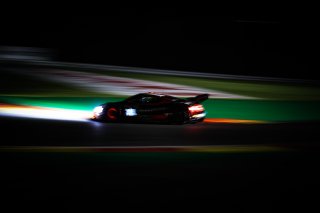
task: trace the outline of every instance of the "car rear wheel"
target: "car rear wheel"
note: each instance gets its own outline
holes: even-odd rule
[[[186,111],[182,111],[184,112],[178,112],[173,115],[170,120],[170,123],[173,124],[184,124],[188,122],[189,120],[189,113]]]
[[[188,111],[184,111],[181,116],[181,122],[183,123],[187,123],[188,122],[190,118],[189,117],[189,112]]]

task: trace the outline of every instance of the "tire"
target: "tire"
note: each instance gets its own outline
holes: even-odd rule
[[[181,116],[181,120],[182,124],[188,123],[190,118],[189,117],[189,112],[188,111],[184,111]]]
[[[183,124],[188,123],[189,119],[189,113],[186,111],[182,111],[184,112],[179,112],[173,115],[170,120],[170,124]]]
[[[105,117],[106,115],[106,120],[111,122],[115,122],[119,120],[119,113],[118,109],[114,107],[111,107],[107,109],[106,112]]]

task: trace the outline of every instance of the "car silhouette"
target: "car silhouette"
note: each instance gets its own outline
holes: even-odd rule
[[[200,103],[208,99],[209,95],[207,94],[201,94],[194,97],[186,98],[178,98],[173,96],[153,93],[139,93],[119,102],[110,102],[102,104],[94,108],[92,119],[96,121],[113,122],[122,122],[145,123],[157,123],[176,124],[195,123],[203,121],[206,115],[205,109]]]

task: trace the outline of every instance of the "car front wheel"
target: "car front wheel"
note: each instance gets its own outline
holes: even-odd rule
[[[113,122],[118,121],[119,117],[119,113],[118,109],[114,107],[111,107],[107,109],[106,112],[106,119],[107,121],[111,121]]]

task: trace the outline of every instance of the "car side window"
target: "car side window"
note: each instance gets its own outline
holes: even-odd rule
[[[154,96],[145,96],[147,97],[142,97],[141,102],[142,104],[157,103],[159,100],[160,99]]]
[[[155,96],[146,96],[136,95],[138,96],[133,96],[127,99],[126,102],[132,104],[148,104],[155,103],[159,102],[159,98]]]

